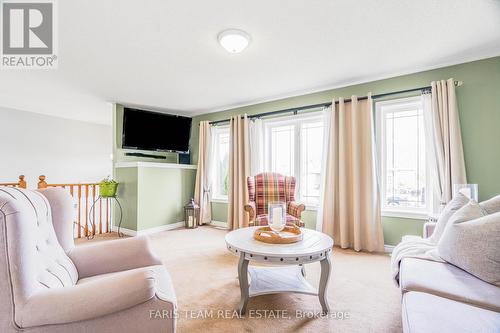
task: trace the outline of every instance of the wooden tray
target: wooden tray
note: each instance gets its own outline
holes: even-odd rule
[[[255,230],[254,234],[254,238],[259,241],[267,243],[276,244],[288,244],[297,242],[301,240],[303,236],[301,231],[299,227],[292,225],[287,225],[283,230],[278,233],[274,232],[270,227],[262,227]]]

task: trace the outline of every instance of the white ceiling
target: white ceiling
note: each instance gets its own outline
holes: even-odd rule
[[[193,115],[365,81],[493,56],[500,55],[500,0],[357,0],[294,0],[280,1],[258,0],[171,1],[161,0],[132,1],[90,0],[58,0],[59,36],[59,66],[57,70],[0,71],[0,106],[101,123],[110,123],[110,102],[138,105],[188,115]],[[217,34],[227,28],[243,29],[252,36],[252,44],[241,54],[229,54],[217,44]]]

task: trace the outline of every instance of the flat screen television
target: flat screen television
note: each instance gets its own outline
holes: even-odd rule
[[[128,149],[135,149],[157,151],[189,152],[189,143],[192,118],[129,108],[124,108],[122,142],[122,147]]]

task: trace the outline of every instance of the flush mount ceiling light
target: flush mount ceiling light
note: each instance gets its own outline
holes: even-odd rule
[[[250,41],[250,35],[245,32],[241,30],[235,29],[229,29],[221,32],[218,36],[218,40],[222,47],[231,53],[239,53],[243,51],[248,45]]]

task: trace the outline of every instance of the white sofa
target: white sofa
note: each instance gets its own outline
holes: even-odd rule
[[[72,231],[73,212],[71,198],[64,190],[56,188],[34,191],[0,186],[0,332],[18,332],[22,330],[28,332],[175,332],[175,318],[176,302],[174,290],[167,270],[149,250],[147,238],[136,238],[110,241],[74,247]]]
[[[500,288],[483,281],[461,269],[450,264],[415,258],[406,258],[401,261],[399,275],[399,279],[402,296],[402,314],[403,332],[408,333],[430,333],[434,332],[445,333],[465,332],[476,333],[500,333]],[[430,236],[435,227],[431,224],[427,224],[424,229],[424,236]]]

